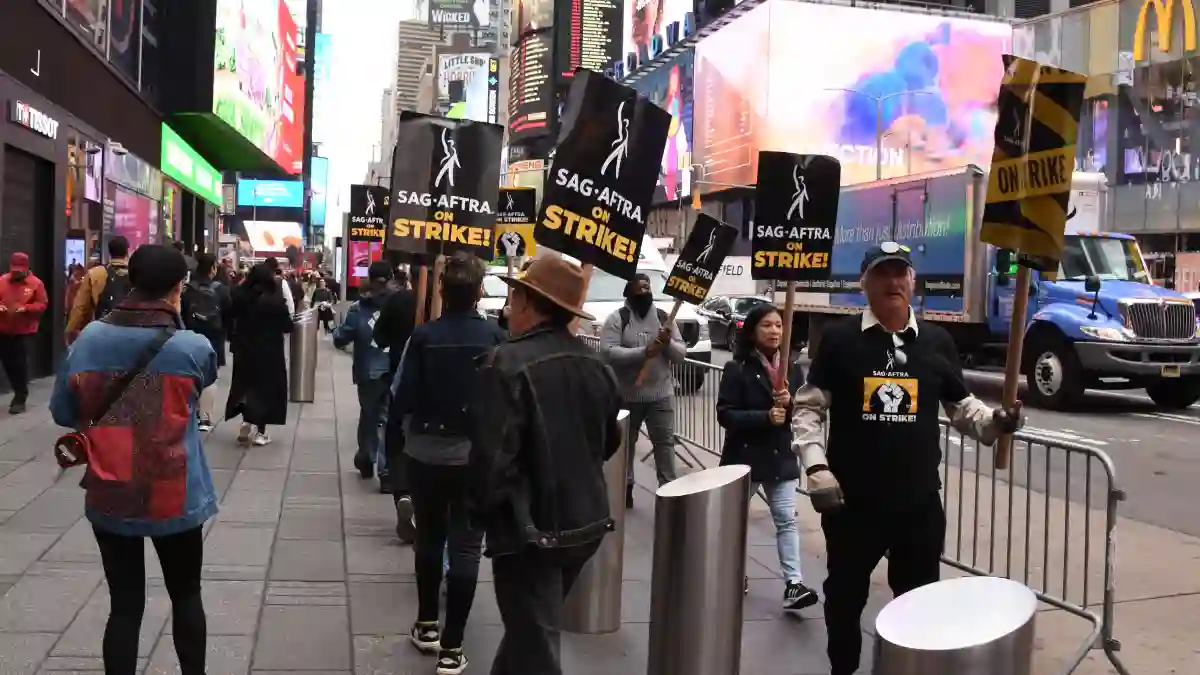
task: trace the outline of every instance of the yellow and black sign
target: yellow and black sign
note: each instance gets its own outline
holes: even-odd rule
[[[489,250],[493,248],[492,236],[494,228],[454,224],[452,212],[437,212],[434,216],[435,220],[429,221],[399,218],[392,222],[391,236],[400,239],[409,239],[428,243],[433,248],[446,248],[439,245],[454,245],[475,250],[483,249]]]
[[[496,239],[494,260],[503,261],[513,258],[532,256],[536,254],[536,243],[533,236],[534,223],[512,224],[497,224],[496,226]]]
[[[998,117],[995,132],[995,142],[980,237],[985,243],[1020,252],[1022,264],[1044,271],[1055,270],[1061,255],[1074,162],[1078,123],[1087,76],[1010,55],[1003,56],[1006,69],[997,100]]]
[[[901,422],[914,422],[918,411],[919,399],[918,380],[908,377],[864,377],[863,382],[863,420],[868,421]]]
[[[706,214],[698,213],[688,238],[669,275],[663,292],[678,300],[698,304],[705,301],[717,276],[723,267],[725,259],[737,240],[739,231]]]
[[[494,260],[504,261],[526,256],[533,256],[536,252],[536,244],[533,234],[537,209],[536,200],[536,190],[531,187],[501,188],[497,210]]]

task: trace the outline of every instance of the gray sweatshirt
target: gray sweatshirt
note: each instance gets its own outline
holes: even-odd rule
[[[650,402],[670,397],[675,393],[670,364],[682,362],[686,356],[686,347],[681,337],[677,326],[672,326],[672,339],[659,355],[652,360],[641,387],[634,385],[642,366],[647,360],[645,352],[646,346],[655,339],[661,327],[657,309],[651,309],[645,317],[639,317],[629,308],[629,322],[622,333],[621,326],[622,321],[619,310],[612,312],[605,322],[600,336],[601,352],[616,374],[626,401],[635,402]]]

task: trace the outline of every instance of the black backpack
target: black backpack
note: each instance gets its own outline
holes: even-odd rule
[[[618,309],[621,320],[621,332],[622,336],[631,319],[631,311],[626,305]],[[655,307],[661,326],[665,326],[667,324],[669,317],[668,313],[663,309]]]
[[[217,330],[221,328],[221,314],[220,301],[217,291],[218,284],[214,282],[209,284],[201,285],[189,282],[186,286],[184,298],[188,314],[185,320],[188,326]]]
[[[101,319],[111,312],[122,301],[129,295],[132,286],[129,277],[127,268],[122,266],[107,265],[106,269],[106,280],[95,309],[94,318]]]

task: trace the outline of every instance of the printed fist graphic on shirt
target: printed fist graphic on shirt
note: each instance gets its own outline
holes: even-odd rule
[[[883,404],[885,413],[892,414],[899,412],[899,407],[903,400],[905,392],[901,386],[893,382],[888,382],[877,389],[876,395]]]

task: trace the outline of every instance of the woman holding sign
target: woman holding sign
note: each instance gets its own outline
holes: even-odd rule
[[[799,537],[796,524],[795,503],[800,471],[796,455],[791,450],[792,435],[789,423],[790,395],[803,384],[804,372],[798,363],[782,364],[780,347],[783,333],[783,321],[778,309],[772,305],[760,305],[749,312],[739,332],[733,360],[726,363],[721,379],[717,402],[717,420],[727,430],[721,460],[722,465],[742,464],[750,466],[755,493],[760,485],[765,493],[776,530],[777,553],[786,584],[783,599],[784,610],[798,610],[818,603],[818,595],[802,583]],[[780,380],[780,370],[787,366],[787,389],[775,390],[772,383]]]

